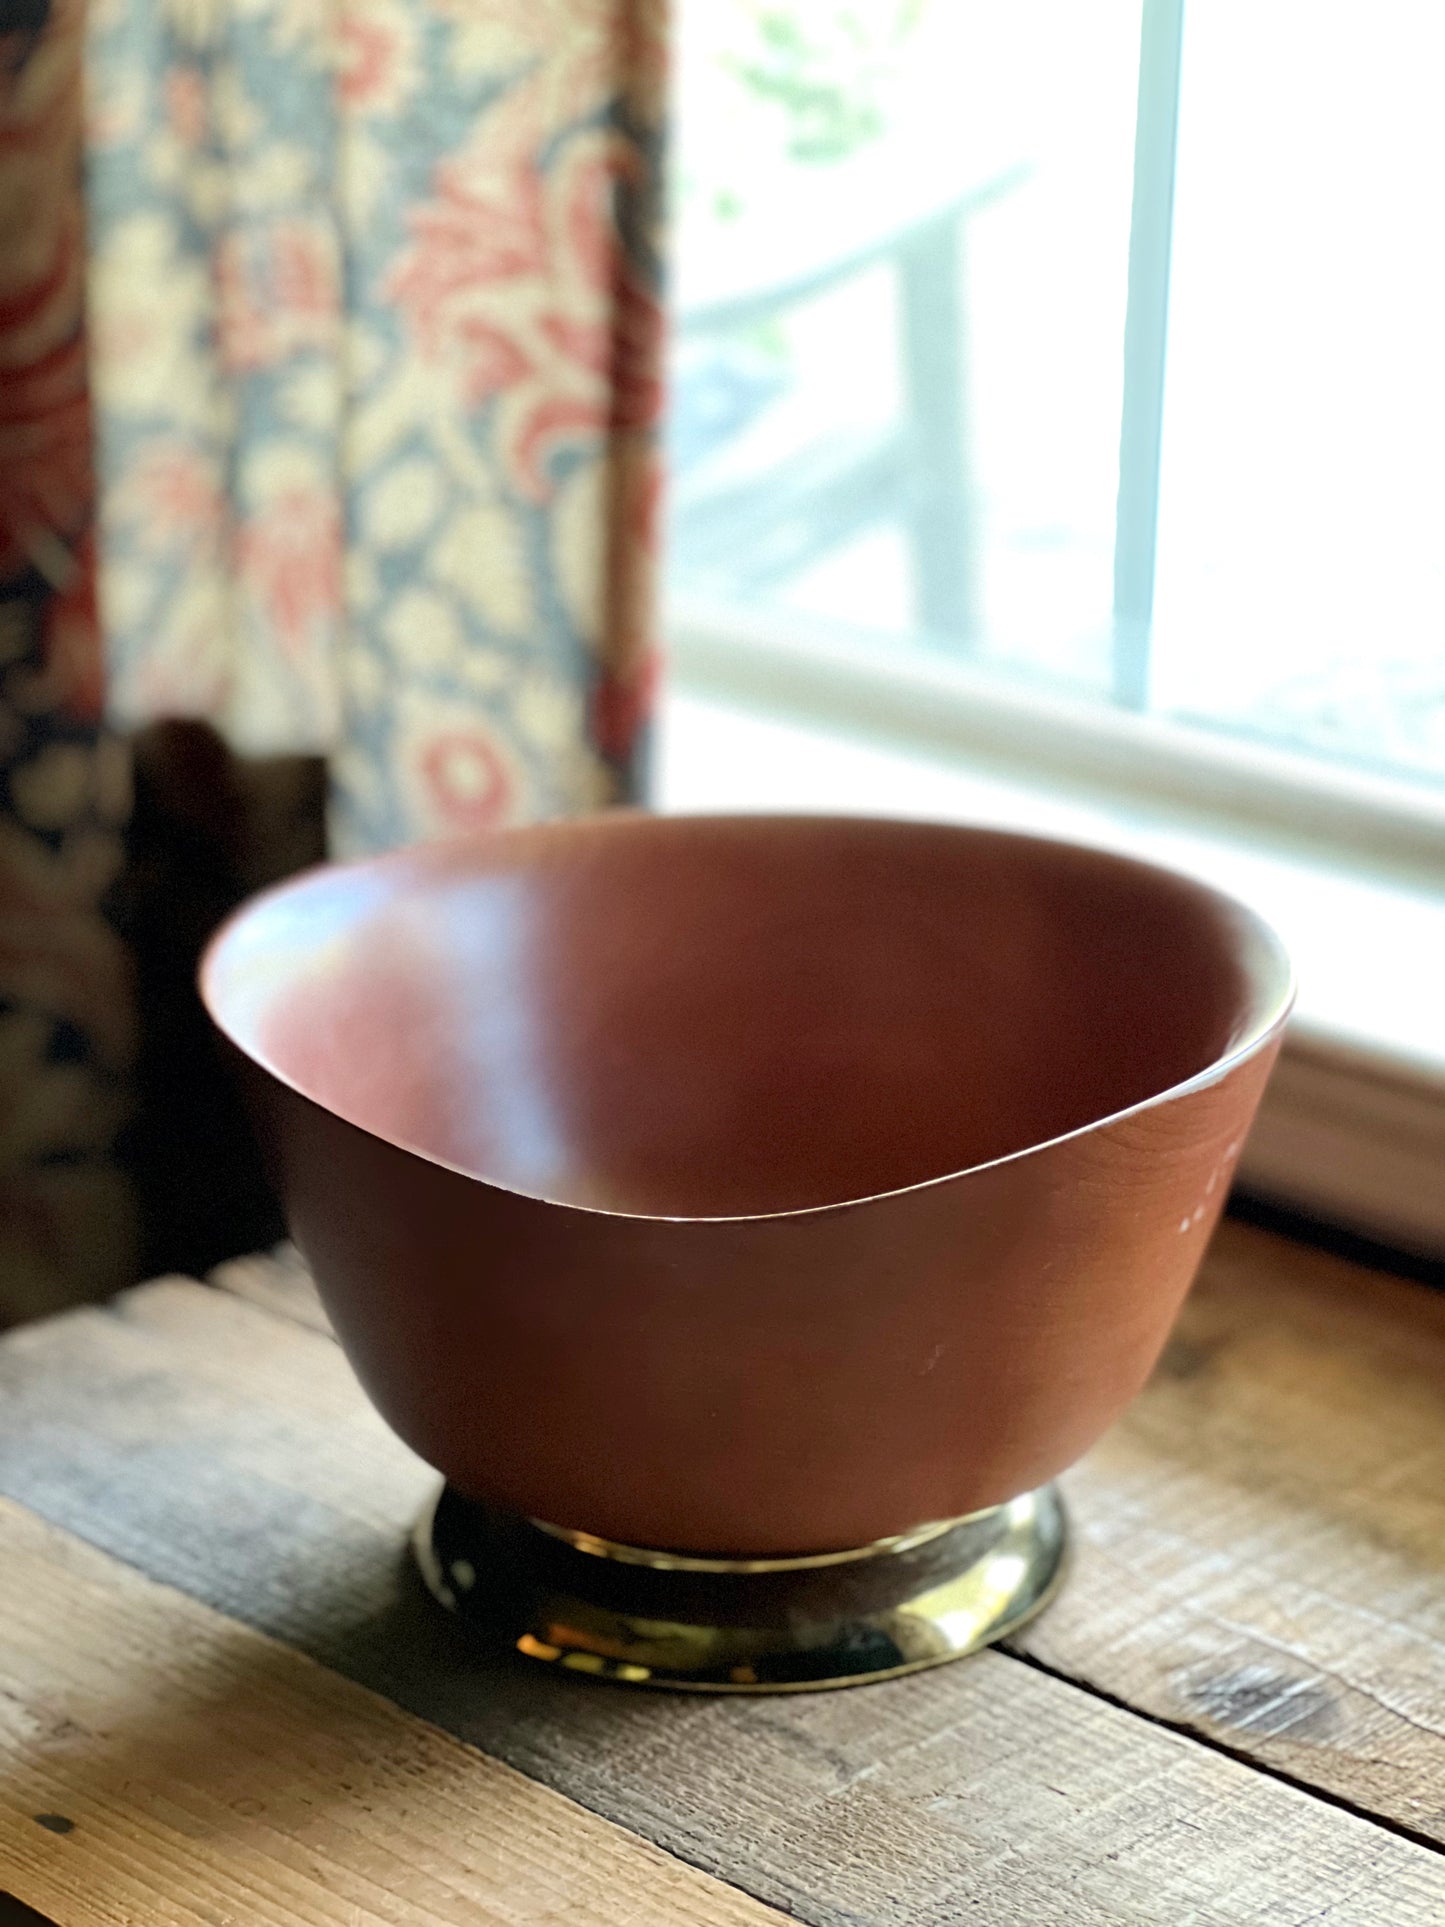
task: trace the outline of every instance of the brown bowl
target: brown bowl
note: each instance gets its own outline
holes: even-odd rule
[[[847,1549],[996,1505],[1041,1485],[1086,1450],[1144,1382],[1197,1266],[1275,1054],[1292,991],[1280,944],[1254,914],[1195,882],[1090,849],[981,830],[863,819],[666,818],[620,813],[440,844],[310,873],[251,902],[214,939],[203,968],[203,994],[219,1028],[265,1073],[266,1127],[294,1232],[363,1385],[394,1429],[472,1501],[629,1545],[759,1558]]]

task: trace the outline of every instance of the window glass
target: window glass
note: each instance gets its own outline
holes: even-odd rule
[[[1042,685],[1433,782],[1445,775],[1445,119],[1445,16],[1407,0],[1315,8],[1300,0],[1211,0],[1182,12],[1172,0],[681,0],[674,178],[675,254],[670,588],[712,606],[804,614],[872,635],[881,654],[927,652]],[[1162,422],[1162,462],[1139,456],[1138,423]],[[1145,581],[1142,625],[1120,617]],[[1147,348],[1168,307],[1162,364]]]

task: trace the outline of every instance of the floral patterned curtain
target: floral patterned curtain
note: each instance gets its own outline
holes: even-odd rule
[[[651,571],[658,492],[653,437],[661,403],[657,221],[665,36],[660,0],[90,0],[0,0],[0,887],[0,1320],[121,1283],[134,1267],[133,1219],[112,1150],[127,1104],[138,1017],[132,963],[106,915],[123,861],[127,734],[161,717],[200,718],[246,755],[320,752],[330,767],[332,848],[341,853],[624,800],[635,792],[652,681]]]
[[[103,727],[99,640],[96,622],[91,432],[82,313],[85,266],[79,159],[81,0],[0,0],[0,1319],[47,1310],[86,1287],[97,1295],[127,1281],[136,1248],[131,1192],[110,1153],[126,1109],[135,1039],[126,953],[100,906],[119,869],[127,790],[124,756]]]
[[[665,39],[657,0],[92,0],[91,292],[103,481],[104,609],[111,648],[111,712],[128,722],[166,712],[205,715],[247,749],[324,748],[334,753],[334,836],[346,849],[601,804],[628,793],[651,674],[649,601],[660,339],[655,228]]]

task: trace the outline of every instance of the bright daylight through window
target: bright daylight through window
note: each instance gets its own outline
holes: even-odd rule
[[[841,621],[885,651],[931,651],[1006,675],[1438,785],[1445,774],[1445,294],[1438,236],[1445,124],[1437,110],[1445,23],[1412,0],[1310,7],[1212,0],[1182,16],[1180,0],[1081,6],[1060,0],[683,0],[675,192],[672,590],[685,598]]]

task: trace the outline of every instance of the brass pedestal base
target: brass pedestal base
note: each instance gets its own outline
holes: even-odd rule
[[[729,1560],[647,1551],[489,1511],[446,1487],[418,1523],[413,1545],[431,1592],[460,1619],[532,1658],[621,1683],[706,1692],[810,1691],[885,1679],[958,1658],[1007,1634],[1042,1608],[1058,1582],[1064,1546],[1063,1508],[1052,1486],[980,1513],[850,1552],[793,1559]]]

